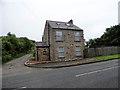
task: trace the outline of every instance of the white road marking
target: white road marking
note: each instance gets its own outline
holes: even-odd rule
[[[25,87],[22,87],[14,89],[12,90],[19,90],[27,88],[28,87],[23,86]]]
[[[20,87],[23,89],[24,88],[28,88],[24,86],[25,87]]]
[[[75,75],[75,77],[78,77],[91,74],[101,72],[109,70],[120,67],[120,66],[114,66],[116,67],[112,67],[108,68],[95,71],[93,71],[81,74]]]

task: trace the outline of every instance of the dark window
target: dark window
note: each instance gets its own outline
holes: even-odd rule
[[[45,48],[43,51],[43,55],[47,55],[47,52]]]

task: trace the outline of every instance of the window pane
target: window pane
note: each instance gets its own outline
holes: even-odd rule
[[[56,31],[56,39],[57,41],[61,41],[62,39],[62,32],[60,31]]]
[[[80,41],[80,37],[79,36],[75,36],[75,41]]]
[[[62,36],[62,32],[60,31],[56,31],[56,36]]]
[[[76,56],[80,56],[80,52],[76,52]]]
[[[80,36],[80,32],[75,32],[75,36]]]
[[[80,51],[80,47],[76,47],[75,49],[76,51]]]
[[[58,50],[58,52],[64,52],[64,48],[63,47],[59,47]]]
[[[75,48],[75,52],[76,56],[80,56],[81,52],[80,54],[80,47],[78,46],[76,47]]]
[[[76,32],[74,33],[75,41],[80,41],[80,32]]]
[[[59,52],[59,57],[64,57],[64,53],[63,52]]]
[[[64,48],[63,47],[59,47],[58,49],[58,53],[59,57],[63,57],[64,55]]]
[[[56,36],[56,40],[58,41],[62,40],[62,37],[60,36]]]

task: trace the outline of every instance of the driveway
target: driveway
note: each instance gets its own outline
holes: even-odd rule
[[[3,76],[7,76],[18,75],[19,74],[20,75],[21,74],[28,73],[32,71],[33,71],[34,68],[31,68],[24,66],[25,61],[29,59],[31,55],[32,54],[28,54],[26,55],[21,57],[10,61],[2,66],[2,74]]]

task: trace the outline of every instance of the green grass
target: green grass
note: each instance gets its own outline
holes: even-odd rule
[[[114,54],[116,55],[110,55],[104,56],[92,57],[96,60],[107,60],[116,59],[120,58],[120,54]]]

